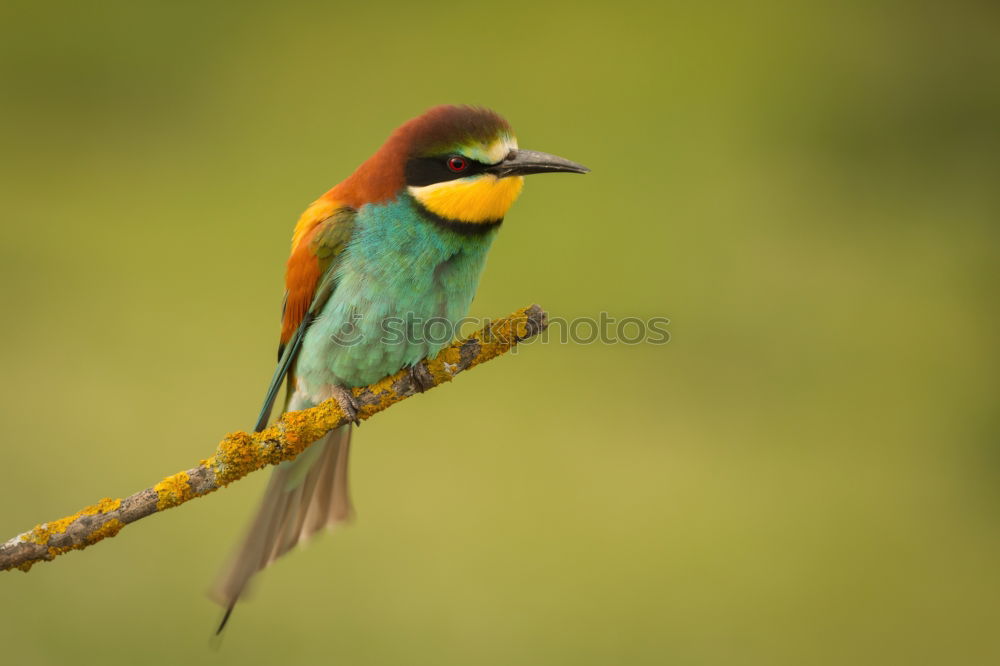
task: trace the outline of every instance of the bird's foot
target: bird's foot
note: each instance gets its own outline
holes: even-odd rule
[[[337,385],[333,385],[331,392],[332,396],[336,401],[343,412],[354,425],[360,426],[361,422],[358,415],[361,406],[350,389]]]
[[[434,387],[434,380],[430,373],[421,361],[409,367],[409,375],[414,387],[418,393],[422,393]]]

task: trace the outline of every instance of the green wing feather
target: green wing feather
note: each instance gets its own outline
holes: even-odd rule
[[[309,326],[336,289],[339,261],[353,234],[356,211],[346,207],[337,210],[334,214],[319,223],[309,242],[309,250],[319,261],[322,271],[307,313],[303,318],[291,340],[286,344],[279,345],[278,354],[279,358],[255,426],[255,432],[260,432],[267,426],[275,400],[285,377],[291,378],[291,368],[302,341]]]

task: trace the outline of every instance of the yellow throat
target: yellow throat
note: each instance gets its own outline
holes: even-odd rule
[[[486,223],[501,220],[519,195],[523,186],[523,177],[517,176],[498,178],[490,174],[442,182],[420,187],[412,186],[408,188],[411,195],[429,211],[445,219],[468,223]]]

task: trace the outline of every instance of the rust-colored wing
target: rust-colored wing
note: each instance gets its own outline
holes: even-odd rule
[[[321,309],[336,287],[336,269],[338,261],[352,236],[356,211],[325,196],[313,204],[303,213],[296,226],[286,272],[286,292],[282,315],[282,325],[278,353],[278,363],[255,427],[256,431],[263,430],[269,419],[275,398],[285,377],[288,373],[305,332],[314,317]]]

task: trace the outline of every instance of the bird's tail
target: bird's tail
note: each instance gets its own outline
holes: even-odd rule
[[[352,508],[348,493],[348,478],[347,473],[351,426],[346,425],[332,431],[293,460],[281,464],[274,470],[260,507],[243,541],[211,590],[210,596],[227,609],[218,631],[222,630],[232,610],[253,576],[292,548],[325,527],[340,524],[352,518]]]

